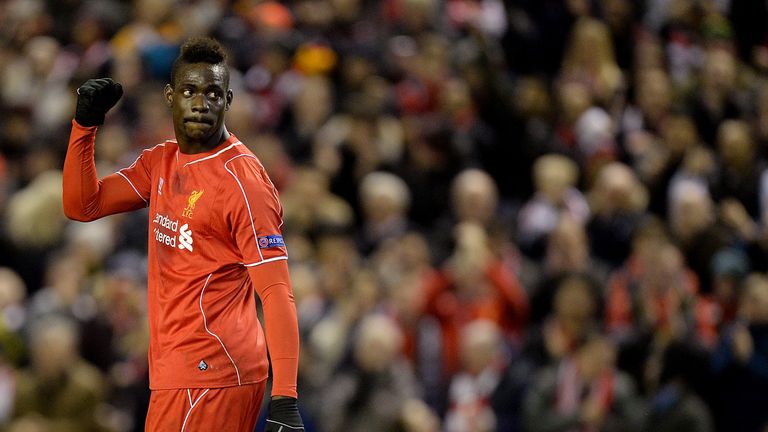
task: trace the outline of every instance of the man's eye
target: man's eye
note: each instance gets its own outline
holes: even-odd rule
[[[212,91],[208,93],[208,97],[211,99],[217,99],[219,98],[219,94],[216,92]]]
[[[192,96],[192,91],[188,89],[184,89],[182,92],[182,94],[184,97],[188,97]]]

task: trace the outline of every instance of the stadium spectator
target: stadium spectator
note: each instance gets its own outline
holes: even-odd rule
[[[638,430],[643,410],[630,377],[615,369],[615,349],[607,339],[599,335],[592,335],[580,348],[571,355],[565,357],[553,366],[547,367],[540,372],[531,386],[525,402],[524,419],[525,430],[530,432],[547,431],[551,432],[581,430],[614,431],[629,431]]]
[[[89,224],[68,223],[61,213],[60,175],[77,88],[88,78],[110,76],[122,83],[126,93],[96,134],[95,163],[100,176],[131,164],[141,152],[173,134],[171,117],[161,92],[181,43],[190,36],[213,36],[229,55],[230,84],[235,93],[226,122],[265,165],[284,203],[284,231],[302,340],[299,374],[307,430],[326,431],[318,403],[352,358],[360,325],[371,313],[387,315],[401,331],[403,342],[396,355],[413,373],[416,391],[387,424],[395,431],[445,430],[449,385],[462,373],[459,336],[465,325],[485,316],[502,329],[500,347],[510,358],[490,399],[499,432],[520,432],[525,425],[521,412],[535,376],[555,360],[579,348],[584,334],[604,328],[617,350],[616,367],[631,376],[648,406],[647,431],[696,415],[695,427],[726,432],[767,426],[762,411],[743,400],[761,382],[750,367],[759,356],[760,324],[747,319],[747,294],[768,269],[768,10],[761,1],[632,0],[385,0],[217,1],[143,0],[9,0],[0,3],[0,265],[0,321],[0,419],[14,414],[3,402],[11,382],[1,372],[29,371],[29,335],[36,322],[58,313],[76,321],[79,333],[78,355],[99,368],[108,382],[106,432],[143,431],[148,395],[145,329],[147,214],[140,211]],[[696,362],[713,362],[719,379],[681,377],[673,364],[693,352]],[[42,432],[52,427],[48,419],[24,415],[9,430]],[[366,198],[383,191],[400,204],[393,207]],[[750,337],[755,355],[746,364],[733,359],[748,352]],[[697,346],[677,347],[680,337]],[[340,425],[355,415],[345,410]]]
[[[108,390],[103,376],[96,368],[83,360],[77,352],[79,332],[77,326],[72,320],[60,317],[51,316],[36,321],[30,330],[30,366],[19,373],[15,385],[16,391],[14,409],[14,417],[19,420],[39,418],[45,425],[47,429],[66,432],[73,431],[101,431],[104,419],[99,418],[101,411],[97,409],[105,399]]]
[[[712,359],[714,371],[717,375],[719,391],[716,402],[718,429],[734,428],[746,431],[758,431],[763,429],[768,419],[764,413],[754,408],[765,404],[765,396],[760,390],[768,381],[768,334],[766,324],[768,320],[768,279],[762,274],[753,274],[745,281],[739,309],[739,319],[725,330],[719,346]]]

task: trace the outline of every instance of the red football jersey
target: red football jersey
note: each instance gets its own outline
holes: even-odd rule
[[[253,286],[260,287],[268,325],[266,301],[275,286],[287,286],[286,248],[282,236],[282,210],[276,189],[256,156],[234,136],[208,152],[195,154],[182,154],[175,141],[167,141],[143,152],[132,165],[100,181],[96,189],[100,192],[112,185],[110,194],[101,193],[98,199],[85,199],[80,196],[97,194],[91,191],[81,192],[76,188],[88,189],[88,181],[73,177],[76,158],[82,166],[92,158],[92,143],[96,128],[83,128],[74,123],[65,168],[65,210],[70,207],[67,215],[85,213],[84,220],[143,206],[149,206],[148,289],[150,387],[154,389],[222,387],[262,381],[267,377],[268,364],[264,334],[258,321]],[[288,327],[295,324],[295,308],[288,288],[288,302],[280,300],[280,307],[270,307],[273,322],[287,318]],[[281,358],[295,369],[297,348],[271,347]],[[292,377],[283,377],[278,394],[295,396],[295,372]],[[281,329],[276,325],[269,338],[276,347],[282,342]],[[90,142],[90,154],[80,147]]]

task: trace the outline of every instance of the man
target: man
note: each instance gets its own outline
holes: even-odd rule
[[[273,383],[266,430],[285,432],[304,429],[296,404],[296,381],[299,340],[295,307],[289,281],[286,250],[281,233],[282,209],[275,189],[259,160],[225,127],[224,119],[233,99],[223,48],[213,39],[199,38],[186,41],[173,65],[170,84],[166,85],[163,94],[171,110],[176,138],[144,151],[132,165],[98,181],[93,157],[96,128],[103,123],[105,114],[122,96],[122,86],[108,78],[87,81],[78,90],[77,106],[64,168],[64,211],[69,218],[87,222],[114,213],[149,207],[149,260],[148,283],[150,338],[149,354],[151,399],[146,424],[146,431],[254,431],[265,389],[268,365],[264,336],[256,315],[254,288],[262,302],[273,375]]]

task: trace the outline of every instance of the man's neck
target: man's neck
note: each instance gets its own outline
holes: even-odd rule
[[[177,142],[181,153],[188,154],[196,154],[206,152],[212,150],[222,143],[229,139],[230,135],[226,129],[222,127],[221,131],[215,134],[208,139],[204,141],[189,140],[181,137],[177,133]]]

